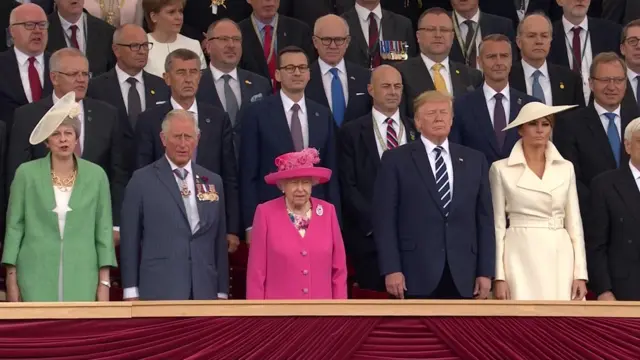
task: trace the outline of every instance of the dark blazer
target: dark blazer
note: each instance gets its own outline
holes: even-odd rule
[[[277,56],[278,51],[288,46],[296,46],[302,48],[309,58],[309,63],[315,60],[316,56],[315,48],[313,46],[311,29],[304,23],[296,19],[281,15],[278,16],[276,47],[275,56]],[[269,79],[267,60],[264,55],[264,51],[259,36],[254,29],[251,17],[249,17],[239,23],[243,39],[242,47],[243,53],[241,60],[238,67],[265,77]]]
[[[382,12],[382,18],[380,26],[382,30],[382,40],[406,41],[408,46],[408,56],[413,57],[418,53],[418,49],[416,45],[416,36],[411,24],[411,20],[405,17],[383,9]],[[342,15],[347,22],[350,30],[351,41],[345,55],[345,60],[355,63],[366,68],[370,68],[371,57],[367,43],[367,41],[364,36],[356,10],[353,8]],[[394,63],[394,61],[383,60],[383,63]]]
[[[453,142],[472,148],[481,152],[485,155],[489,164],[509,156],[513,147],[519,138],[517,129],[508,129],[503,147],[500,150],[496,139],[485,97],[483,87],[480,87],[474,91],[456,99],[454,102],[454,117],[453,125],[449,139]],[[510,88],[510,114],[508,122],[514,121],[523,106],[528,103],[536,100],[532,97],[513,88]]]
[[[184,21],[182,33],[201,42],[204,38],[204,35],[207,31],[209,26],[214,22],[221,19],[228,18],[236,22],[239,22],[247,18],[253,10],[246,0],[226,0],[224,6],[218,6],[216,15],[212,13],[212,0],[190,0],[185,2],[184,13]]]
[[[593,56],[603,52],[614,52],[620,54],[620,48],[622,27],[619,25],[610,21],[592,17],[588,17],[589,37]],[[548,62],[558,65],[569,67],[569,61],[566,44],[567,38],[564,31],[562,21],[556,21],[553,25],[553,40],[551,44],[550,52],[547,58]],[[572,36],[569,36],[569,41],[572,41]]]
[[[123,139],[122,125],[116,109],[110,105],[101,101],[88,98],[84,98],[83,102],[84,110],[84,119],[83,123],[84,141],[82,145],[82,158],[101,166],[109,178],[111,186],[111,194],[114,224],[119,225],[122,198],[129,177],[126,166],[125,159],[126,154],[122,145]],[[28,104],[17,109],[14,115],[14,123],[8,147],[7,160],[7,178],[6,187],[10,186],[17,169],[24,162],[44,157],[50,152],[44,143],[33,146],[29,144],[29,138],[32,131],[44,115],[53,105],[52,97],[48,96],[37,102]]]
[[[224,111],[209,104],[197,102],[200,136],[195,163],[221,176],[224,187],[226,200],[225,205],[227,216],[227,231],[231,234],[240,234],[240,216],[236,159],[234,154],[231,124],[228,116]],[[162,122],[166,114],[173,110],[172,103],[168,102],[149,109],[140,114],[136,127],[136,136],[135,136],[137,168],[141,168],[154,162],[165,155],[165,150],[160,137]]]
[[[367,87],[370,81],[371,72],[368,69],[351,62],[345,61],[345,65],[348,81],[347,87],[348,89],[348,100],[347,107],[345,112],[343,124],[347,122],[360,117],[371,111],[372,103]],[[311,65],[310,72],[311,78],[305,90],[305,96],[310,99],[326,107],[330,108],[330,100],[325,92],[319,63],[316,61]]]
[[[585,102],[582,84],[582,80],[580,76],[566,67],[547,63],[547,68],[551,84],[552,97],[553,105],[578,105],[584,108]],[[522,62],[519,61],[514,63],[509,76],[509,83],[515,89],[524,93],[528,93]]]
[[[272,93],[272,87],[269,79],[254,73],[238,68],[237,72],[240,84],[241,96],[241,101],[240,108],[236,116],[236,122],[232,124],[233,132],[233,140],[236,159],[239,155],[240,137],[240,121],[243,112],[249,104],[264,99]],[[220,109],[224,109],[215,85],[211,68],[207,67],[202,73],[196,96],[199,103],[207,103]]]
[[[585,242],[587,253],[587,260],[589,275],[589,285],[592,291],[599,295],[607,291],[612,291],[617,300],[640,300],[640,260],[637,256],[640,252],[640,193],[628,163],[623,163],[619,169],[606,172],[594,178],[591,185],[591,217],[585,223]]]
[[[602,18],[609,20],[622,25],[628,24],[632,20],[640,18],[640,2],[633,0],[603,0],[602,5]]]
[[[422,141],[417,141],[384,153],[373,192],[373,226],[382,276],[401,271],[404,275],[408,296],[428,296],[437,288],[447,263],[459,294],[466,299],[472,297],[476,277],[483,276],[491,278],[495,275],[495,235],[492,203],[488,177],[488,165],[484,156],[477,151],[449,142],[449,148],[453,165],[453,194],[448,218],[443,212],[429,158]]]
[[[256,207],[260,204],[283,195],[276,186],[266,184],[264,178],[267,174],[277,171],[274,160],[280,155],[295,151],[283,104],[279,93],[268,97],[262,101],[251,104],[243,114],[240,153],[240,188],[244,225],[246,229],[251,226]],[[334,122],[329,109],[309,99],[305,99],[309,128],[309,146],[319,150],[321,162],[316,165],[331,169],[333,173],[331,179],[327,184],[315,186],[313,190],[313,196],[332,203],[338,212],[340,208],[337,161],[335,147]]]
[[[8,193],[7,191],[8,187],[5,183],[5,179],[4,176],[0,176],[0,231],[4,234],[6,222],[6,211],[8,199]],[[6,164],[6,151],[8,139],[7,125],[4,122],[0,121],[0,174],[5,174]],[[0,244],[4,244],[4,235],[1,238]]]
[[[512,21],[515,30],[520,22],[515,4],[515,2],[511,0],[502,1],[484,0],[479,0],[479,6],[483,12],[506,18]],[[526,14],[530,14],[536,12],[543,12],[550,16],[552,7],[553,5],[557,5],[554,0],[530,0],[526,10]]]
[[[419,26],[418,21],[421,14],[426,10],[433,7],[440,7],[451,12],[452,8],[450,0],[431,0],[427,1],[419,0],[406,0],[402,1],[392,0],[381,0],[380,3],[382,8],[396,14],[401,15],[411,20],[413,29],[417,29]]]
[[[335,13],[335,0],[281,0],[278,12],[283,15],[300,20],[306,24],[312,30],[317,19],[325,15]]]
[[[626,91],[623,99],[622,102],[626,107],[639,109],[638,110],[639,115],[640,113],[640,107],[638,107],[638,103],[632,87],[632,85],[629,79],[628,78]],[[593,93],[591,96],[591,101],[593,101]]]
[[[86,32],[87,37],[86,42],[86,56],[89,62],[89,70],[92,77],[97,76],[112,69],[115,65],[116,61],[112,49],[112,39],[115,28],[107,23],[98,18],[91,15],[85,10],[86,23],[87,27]],[[57,12],[53,12],[48,16],[49,24],[49,37],[47,47],[48,52],[53,53],[58,50],[67,47],[65,34],[59,16]]]
[[[401,108],[404,114],[412,118],[414,117],[413,106],[413,100],[422,93],[429,90],[436,90],[430,73],[425,64],[421,56],[417,56],[401,63],[396,66],[402,75],[403,87],[403,96]],[[460,97],[468,92],[473,91],[483,83],[483,78],[482,73],[463,64],[449,61],[449,65],[454,98]]]
[[[15,109],[20,107],[29,103],[23,88],[20,75],[20,71],[14,48],[0,53],[0,76],[3,80],[0,84],[0,120],[6,123],[6,130],[10,131],[13,124],[13,116]],[[44,81],[42,95],[41,99],[49,95],[53,92],[49,71],[49,64],[50,54],[45,52],[44,55],[44,72],[43,77]]]
[[[503,17],[494,15],[481,11],[479,20],[480,34],[483,37],[493,34],[501,34],[505,35],[510,39],[512,46],[513,61],[516,62],[519,57],[519,52],[516,44],[515,43],[515,32],[512,20]],[[450,60],[456,62],[464,64],[467,63],[461,46],[454,34],[454,41],[449,56]],[[504,0],[508,2],[512,0]]]

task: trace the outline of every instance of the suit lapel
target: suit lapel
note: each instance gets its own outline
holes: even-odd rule
[[[19,90],[15,92],[17,96],[19,93],[19,98],[15,99],[22,104],[27,104],[28,100],[24,91],[24,86],[22,86],[22,81],[20,75],[20,71],[15,52],[14,48],[11,49],[12,56],[8,56],[9,64],[9,68],[5,73],[6,77],[4,81],[10,84],[21,84],[21,86],[14,87]],[[46,70],[44,76],[46,82],[47,75]],[[47,64],[44,68],[46,69]]]
[[[629,109],[623,100],[620,113],[621,117],[621,128],[620,132],[621,136],[620,135],[621,140],[620,155],[620,163],[621,165],[629,161],[629,155],[626,151],[624,145],[624,136],[625,130],[628,125],[637,115],[637,111],[633,111],[632,109]]]
[[[100,43],[100,39],[95,35],[99,33],[94,31],[94,22],[92,16],[85,11],[84,15],[87,19],[86,24],[87,29],[85,29],[86,38],[85,41],[85,50],[86,48],[85,54],[90,63],[95,60],[93,59],[97,59],[101,56],[95,52],[99,49],[95,46],[90,46],[91,42],[92,41]]]
[[[551,64],[547,64],[547,67],[549,75],[551,87],[553,105],[557,105],[566,102],[566,93],[564,89],[564,83],[560,73],[556,71],[556,70]]]
[[[473,90],[473,85],[465,83],[465,76],[469,76],[468,75],[465,69],[460,68],[459,64],[449,61],[451,72],[451,81],[453,89],[453,94],[454,98],[460,97],[465,94],[470,90]],[[463,71],[465,75],[463,77]]]
[[[44,76],[43,93],[46,94],[50,94],[53,92],[53,88],[50,77],[50,70],[49,66],[50,56],[47,52],[44,55],[45,64],[44,65],[45,73],[44,71]]]
[[[324,89],[323,81],[319,63],[316,61],[311,68],[311,80],[308,86],[310,98],[314,99],[324,106],[329,107],[329,100],[326,93]]]
[[[197,208],[200,222],[198,230],[196,234],[207,229],[210,222],[210,211],[206,211],[206,202],[198,200],[197,196],[198,192],[198,184],[200,183],[204,185],[204,186],[208,186],[210,184],[204,184],[202,177],[203,175],[199,166],[193,164],[192,169],[195,172],[193,177]]]
[[[93,110],[89,102],[85,99],[83,100],[84,114],[84,129],[85,134],[84,138],[84,142],[81,147],[82,151],[81,157],[90,161],[94,159],[94,154],[95,146],[90,146],[95,143],[94,138],[99,138],[101,130],[99,121],[94,121],[94,117]]]
[[[322,123],[319,121],[319,113],[314,105],[307,101],[306,102],[307,111],[308,133],[308,147],[313,147],[318,149],[322,148],[322,143],[324,139],[320,136],[325,133],[321,127]]]
[[[608,168],[615,169],[616,167],[615,159],[606,133],[602,125],[602,123],[592,103],[589,107],[590,111],[586,114],[588,115],[586,121],[589,129],[592,134],[593,141],[592,145],[601,149],[600,153],[602,154]]]
[[[242,39],[247,43],[246,47],[245,56],[252,54],[255,56],[254,60],[262,69],[262,74],[267,74],[264,76],[268,77],[269,72],[268,67],[266,60],[264,56],[264,50],[261,42],[259,36],[254,29],[253,25],[250,25],[250,31],[246,31],[246,39]],[[249,24],[251,21],[249,18]],[[278,46],[281,44],[278,42]]]
[[[367,151],[366,152],[370,157],[373,167],[373,169],[377,169],[380,163],[379,150],[373,126],[374,122],[373,115],[370,116],[370,121],[367,121],[362,124],[361,137]]]
[[[488,141],[496,154],[500,154],[501,152],[498,147],[497,141],[492,123],[491,118],[482,87],[481,87],[476,90],[474,95],[469,99],[473,101],[469,105],[474,107],[476,109],[473,113],[479,117],[471,120],[476,120],[477,124],[485,134],[484,138],[485,137]]]
[[[427,186],[429,192],[436,206],[442,215],[445,215],[441,205],[440,207],[440,197],[436,188],[436,185],[429,158],[426,152],[425,145],[421,142],[415,142],[408,146],[412,146],[412,157],[417,169]]]
[[[293,140],[291,136],[291,133],[287,118],[281,98],[279,94],[277,94],[270,98],[273,99],[273,106],[268,107],[271,114],[270,119],[274,120],[269,124],[273,126],[274,134],[281,134],[282,138],[283,152],[291,152],[294,148]],[[309,129],[310,134],[309,141],[311,144],[311,130]],[[308,114],[308,122],[311,123],[311,122]],[[306,110],[310,112],[308,105]]]
[[[199,91],[207,101],[220,108],[220,109],[224,109],[224,108],[220,100],[220,98],[216,88],[212,72],[209,67],[203,71],[201,80],[199,86]]]
[[[202,107],[200,102],[197,103],[198,113],[198,124],[201,130],[200,134],[200,138],[198,142],[198,148],[196,160],[196,163],[201,164],[208,164],[207,157],[212,153],[207,149],[211,147],[211,144],[215,144],[219,143],[219,139],[216,139],[214,135],[215,130],[215,125],[212,121],[207,112]]]
[[[422,83],[420,86],[420,89],[427,89],[431,90],[431,89],[435,90],[435,86],[429,70],[423,60],[421,56],[413,58],[406,61],[413,61],[412,68],[413,68],[411,73],[412,77],[415,75],[415,79]]]
[[[145,99],[145,110],[156,106],[158,99],[156,99],[156,89],[154,89],[152,82],[152,75],[151,75],[145,71],[143,71],[142,75],[144,83]],[[165,99],[159,99],[162,100],[167,100]]]
[[[559,65],[569,67],[569,62],[568,55],[566,47],[566,36],[562,22],[563,21],[557,21],[553,26],[554,30],[553,39],[554,39],[551,44],[551,50],[554,54],[554,59],[556,64]]]
[[[510,123],[516,118],[524,104],[524,100],[519,94],[515,93],[514,89],[510,88],[510,113],[508,123]],[[519,137],[517,129],[512,129],[507,131],[503,148],[510,148],[510,144],[514,144]],[[503,154],[504,150],[498,153]],[[508,153],[503,155],[508,156]]]
[[[637,220],[640,221],[640,192],[638,189],[636,182],[630,169],[627,164],[623,164],[621,169],[618,173],[618,178],[614,185],[622,200],[629,209],[629,213],[636,217]]]
[[[126,109],[126,108],[123,96],[117,76],[115,69],[111,69],[106,75],[107,76],[106,83],[108,87],[108,93],[113,95],[113,100],[117,103],[111,104],[119,108]]]
[[[177,183],[174,175],[169,164],[168,160],[164,156],[154,163],[154,167],[156,168],[156,174],[159,179],[167,189],[169,193],[178,206],[179,209],[185,220],[189,224],[189,220],[187,215],[185,206]]]
[[[351,35],[353,43],[357,46],[367,60],[368,63],[369,59],[369,52],[367,42],[362,31],[357,13],[354,8],[344,15],[350,29],[355,29]]]
[[[288,30],[285,23],[283,22],[281,17],[278,17],[277,32],[276,37],[277,35],[277,45],[276,47],[278,51],[284,48],[289,45],[289,35],[287,30]],[[274,54],[274,56],[277,56],[277,50]]]
[[[464,160],[459,149],[456,144],[449,143],[449,147],[451,160],[453,169],[453,194],[449,211],[451,215],[455,210],[458,206],[462,198],[461,194],[464,193],[464,183],[463,183],[465,167]]]
[[[240,85],[241,95],[241,99],[240,110],[247,106],[251,103],[251,99],[254,93],[252,90],[253,84],[249,78],[249,74],[245,72],[245,71],[241,69],[237,69],[238,77]],[[219,102],[219,96],[218,99]]]
[[[64,34],[64,30],[60,21],[60,19],[57,13],[52,13],[49,17],[50,24],[48,32],[48,42],[47,47],[49,50],[49,52],[53,52],[59,49],[67,47],[67,45]]]
[[[517,62],[513,67],[510,74],[511,75],[509,80],[510,86],[523,92],[523,93],[527,93],[527,89],[525,77],[523,68],[521,63]]]
[[[37,179],[39,185],[36,191],[42,196],[42,202],[46,209],[45,213],[47,214],[50,223],[55,226],[56,230],[58,227],[58,219],[57,214],[53,211],[56,207],[56,203],[51,176],[51,165],[50,152],[46,156],[36,161],[40,161],[40,166],[38,170],[39,175]]]

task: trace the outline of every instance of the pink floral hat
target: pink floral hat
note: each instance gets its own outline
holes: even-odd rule
[[[267,184],[274,185],[283,180],[298,178],[312,178],[315,184],[320,184],[328,182],[332,173],[330,169],[319,167],[313,167],[320,162],[319,153],[315,148],[308,148],[298,152],[293,152],[284,154],[275,158],[275,164],[278,170],[264,177]]]

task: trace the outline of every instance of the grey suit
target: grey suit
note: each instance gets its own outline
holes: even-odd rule
[[[192,162],[194,175],[214,186],[219,195],[219,200],[214,202],[196,200],[200,221],[198,230],[192,234],[184,203],[168,160],[164,156],[155,162],[136,171],[128,184],[122,211],[120,254],[123,288],[138,287],[140,300],[205,300],[216,299],[219,293],[228,293],[229,281],[225,218],[224,193],[221,177]]]

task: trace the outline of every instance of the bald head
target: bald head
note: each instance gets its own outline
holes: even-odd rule
[[[48,22],[46,14],[41,7],[35,4],[30,3],[17,6],[10,14],[10,33],[13,39],[15,48],[24,53],[30,56],[37,56],[43,53],[48,41]]]
[[[26,3],[14,8],[10,14],[10,24],[13,24],[17,22],[30,21],[34,20],[24,20],[34,16],[39,16],[40,22],[44,17],[44,20],[47,20],[46,14],[42,8],[38,5],[31,3]]]
[[[329,14],[321,17],[316,20],[314,27],[314,35],[321,37],[326,35],[322,35],[331,29],[335,29],[337,33],[341,36],[349,36],[349,28],[347,23],[345,19],[339,16],[333,14]]]
[[[119,68],[131,76],[133,76],[141,71],[147,64],[150,44],[147,39],[146,33],[142,27],[134,24],[125,24],[116,29],[113,35],[113,40],[112,49],[116,57]]]
[[[143,38],[139,35],[143,35],[146,40],[146,33],[144,29],[138,25],[134,24],[126,24],[119,27],[114,31],[113,38],[113,43],[120,43],[124,41],[129,38],[134,37],[140,39]]]
[[[381,65],[372,72],[371,82],[368,86],[369,93],[373,99],[374,107],[379,111],[388,116],[393,115],[398,109],[402,95],[403,84],[402,83],[402,78],[398,70],[389,65]]]
[[[343,58],[350,41],[349,30],[348,25],[344,19],[335,15],[331,14],[319,18],[315,23],[314,30],[313,42],[321,60],[331,66],[336,66]]]

